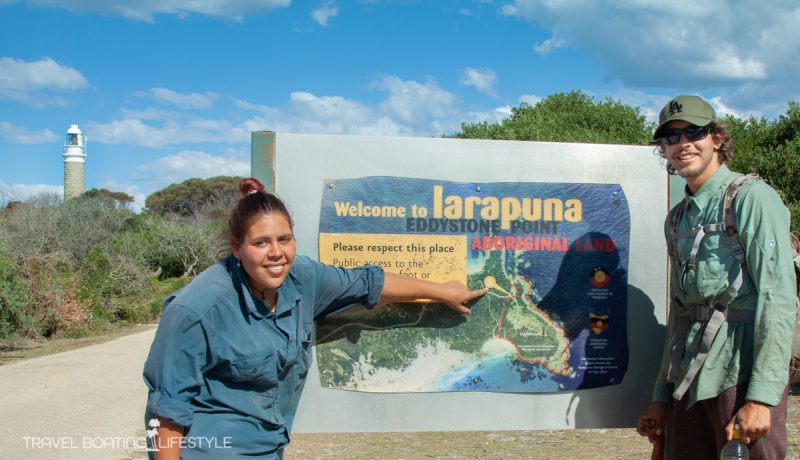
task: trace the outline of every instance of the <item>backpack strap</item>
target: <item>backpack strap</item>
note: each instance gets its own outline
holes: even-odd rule
[[[741,244],[738,233],[737,225],[737,221],[733,204],[735,197],[740,189],[746,184],[752,180],[762,180],[755,174],[749,174],[736,177],[726,188],[723,197],[723,237],[730,248],[739,265],[740,269],[735,279],[717,300],[716,305],[726,307],[736,296],[743,283],[743,279],[747,274],[744,249]]]
[[[678,262],[678,266],[680,263],[677,248],[677,243],[678,239],[685,237],[684,232],[678,232],[678,226],[684,212],[686,200],[681,200],[676,207],[671,220],[671,225],[669,242],[668,247],[668,255]]]
[[[729,303],[737,296],[747,274],[744,250],[739,239],[733,202],[738,191],[749,181],[759,178],[755,173],[736,177],[724,190],[722,198],[722,223],[699,225],[682,233],[677,231],[679,219],[673,219],[672,244],[677,258],[677,239],[693,236],[694,238],[690,255],[686,263],[686,268],[692,268],[696,266],[698,252],[704,238],[710,233],[722,233],[723,237],[730,248],[739,265],[736,277],[723,292],[710,305],[701,305],[686,309],[679,318],[670,346],[670,361],[667,376],[667,382],[676,382],[679,366],[685,350],[685,342],[689,327],[693,321],[706,321],[698,352],[683,379],[676,388],[673,394],[674,398],[680,400],[688,389],[702,366],[705,360],[716,335],[724,321],[747,323],[754,323],[755,311],[728,310]],[[673,298],[671,308],[679,307],[677,298]]]

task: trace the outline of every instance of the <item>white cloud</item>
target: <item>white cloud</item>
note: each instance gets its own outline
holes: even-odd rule
[[[280,132],[333,134],[382,135],[412,135],[410,130],[378,112],[375,108],[338,96],[318,96],[311,93],[298,91],[291,94],[288,106],[283,109],[253,104],[242,100],[236,101],[238,107],[257,112],[258,116],[249,119],[239,127],[246,133],[261,130],[270,130]]]
[[[311,11],[311,15],[314,21],[323,27],[327,27],[329,19],[338,15],[338,8],[334,1],[329,1]]]
[[[737,112],[745,116],[754,116],[758,118],[764,116],[772,118],[787,111],[789,100],[796,101],[800,100],[800,92],[795,84],[790,86],[783,81],[770,81],[749,83],[738,87],[726,97],[726,106],[737,107]]]
[[[519,97],[518,100],[521,103],[525,103],[531,106],[535,106],[538,102],[542,100],[542,98],[538,96],[534,95],[524,94]]]
[[[515,16],[520,14],[520,13],[517,8],[514,4],[504,4],[501,8],[500,12],[504,15],[511,16]]]
[[[771,107],[788,99],[797,99],[800,93],[796,77],[800,72],[800,34],[796,33],[800,20],[800,3],[793,0],[776,0],[767,7],[759,0],[741,0],[735,8],[723,0],[657,2],[649,0],[515,0],[504,4],[501,13],[535,22],[551,32],[552,37],[534,46],[542,54],[555,52],[559,47],[585,50],[606,70],[608,80],[618,80],[628,86],[638,88],[673,88],[681,92],[711,88],[728,88],[730,102],[738,106],[746,106],[751,103],[756,106]],[[756,100],[754,88],[768,89],[769,99]],[[736,90],[743,85],[751,85],[745,92]],[[772,91],[775,84],[782,90]]]
[[[621,102],[632,107],[638,107],[641,114],[645,116],[646,121],[653,123],[657,123],[661,109],[678,94],[671,94],[667,95],[647,93],[642,91],[628,88],[621,88],[604,95],[610,98]],[[714,109],[718,116],[723,117],[730,114],[740,118],[758,114],[744,112],[735,110],[729,106],[724,97],[720,96],[708,96],[692,92],[685,92],[682,94],[696,95],[701,97],[708,101]],[[599,99],[601,98],[596,95],[591,95]]]
[[[236,107],[244,110],[248,110],[259,111],[264,110],[268,106],[257,105],[244,100],[235,98],[233,101]]]
[[[488,68],[477,68],[467,67],[462,73],[460,80],[460,84],[463,86],[474,86],[478,91],[493,97],[498,97],[493,87],[498,80],[494,71]]]
[[[124,117],[129,118],[145,120],[160,120],[180,116],[179,112],[158,109],[150,107],[142,110],[127,109],[123,108],[121,112]]]
[[[173,143],[181,143],[186,141],[171,136],[178,134],[176,129],[168,127],[160,128],[148,125],[137,119],[126,118],[122,120],[116,120],[109,123],[88,122],[86,126],[86,132],[92,132],[92,139],[96,142],[112,144],[120,144],[138,145],[150,147],[157,147]]]
[[[234,142],[248,142],[249,136],[241,132],[227,120],[197,119],[184,122],[177,118],[169,118],[159,124],[153,123],[148,124],[139,119],[133,118],[126,118],[106,123],[90,122],[86,124],[86,132],[91,134],[92,140],[99,143],[138,145],[148,147],[161,147],[171,145],[192,143],[213,142],[229,143]]]
[[[34,144],[54,142],[60,138],[49,129],[45,129],[38,131],[32,131],[12,124],[4,121],[0,123],[0,137],[4,138],[7,142],[19,144]]]
[[[36,196],[45,194],[63,196],[63,186],[59,185],[39,184],[6,184],[0,179],[0,205],[4,205],[11,201],[25,201]]]
[[[411,80],[403,80],[395,76],[385,76],[380,80],[373,83],[372,87],[389,92],[388,96],[380,105],[381,111],[393,118],[404,123],[421,128],[433,119],[449,118],[456,115],[457,99],[453,94],[441,88],[431,80],[424,84]],[[436,124],[440,123],[437,119]]]
[[[185,150],[172,155],[166,156],[145,165],[137,167],[137,170],[150,174],[155,173],[160,176],[169,178],[170,183],[177,182],[193,177],[205,178],[217,176],[242,176],[250,173],[250,162],[247,156],[243,157],[239,155],[219,156],[195,150]]]
[[[714,109],[717,115],[723,117],[728,115],[732,115],[739,118],[742,118],[744,114],[736,111],[730,107],[723,100],[722,96],[716,96],[709,99],[708,101]]]
[[[559,48],[564,47],[565,41],[557,37],[553,37],[538,44],[534,45],[534,50],[538,53],[542,55],[547,55]]]
[[[214,106],[214,102],[218,99],[218,94],[211,92],[207,92],[203,94],[197,93],[181,93],[165,88],[152,88],[148,91],[157,101],[163,104],[171,104],[183,109],[209,109]]]
[[[41,59],[37,61],[26,61],[5,57],[0,59],[0,100],[11,100],[35,106],[58,105],[65,105],[66,101],[62,98],[56,97],[51,93],[78,90],[88,86],[88,80],[78,71],[72,68],[64,66],[47,57]]]
[[[281,132],[405,136],[437,136],[451,132],[458,128],[462,120],[455,96],[439,87],[433,82],[421,83],[411,80],[403,80],[395,76],[385,76],[371,84],[371,89],[387,92],[386,98],[375,106],[338,96],[322,96],[304,91],[291,92],[289,105],[284,108],[264,106],[241,100],[234,100],[235,105],[241,109],[259,114],[238,126],[246,133],[257,130],[271,130]]]
[[[299,92],[292,92],[290,98],[296,111],[304,115],[313,115],[316,117],[324,119],[347,118],[361,118],[366,115],[369,109],[361,104],[339,96],[324,96],[320,97],[316,96],[311,93],[298,91]]]
[[[186,144],[215,143],[248,145],[252,131],[269,130],[280,132],[404,136],[437,136],[454,132],[467,117],[459,108],[457,98],[431,80],[423,83],[412,80],[403,80],[395,76],[385,76],[369,85],[371,89],[385,93],[380,102],[369,104],[335,95],[319,95],[306,91],[294,91],[283,106],[267,106],[240,99],[232,99],[233,106],[239,110],[225,119],[191,117],[185,113],[162,111],[152,109],[123,111],[124,118],[107,122],[89,122],[81,126],[94,142],[133,145],[157,148]],[[496,115],[489,113],[488,118],[496,119]]]
[[[207,178],[221,175],[234,176],[248,176],[250,172],[250,164],[249,153],[245,151],[232,151],[226,156],[213,155],[202,151],[185,150],[172,155],[165,156],[154,161],[135,167],[135,175],[142,179],[146,179],[149,183],[157,184],[154,190],[172,183],[180,182],[189,178]]]
[[[71,11],[85,13],[89,12],[115,16],[121,16],[129,19],[152,22],[155,15],[164,14],[177,16],[183,18],[193,14],[204,15],[240,21],[247,15],[259,13],[277,8],[287,7],[291,4],[291,0],[211,0],[207,1],[187,0],[40,0],[27,0],[27,3],[32,4],[62,8]]]

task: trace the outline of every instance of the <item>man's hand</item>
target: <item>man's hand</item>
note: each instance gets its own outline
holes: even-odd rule
[[[731,419],[725,428],[727,439],[731,441],[734,425],[738,419],[740,427],[742,441],[748,445],[767,435],[771,427],[771,421],[770,406],[766,404],[756,401],[748,400]]]
[[[653,402],[642,415],[639,420],[636,429],[639,434],[647,437],[653,446],[653,450],[651,456],[651,460],[661,460],[664,458],[665,436],[664,438],[666,423],[670,415],[671,407],[669,404],[662,402]]]

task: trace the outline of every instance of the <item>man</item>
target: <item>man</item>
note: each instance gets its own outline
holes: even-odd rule
[[[776,192],[761,180],[751,180],[740,189],[733,203],[738,239],[745,253],[741,265],[719,225],[722,220],[722,196],[728,184],[740,175],[730,171],[725,164],[733,158],[732,144],[728,130],[707,102],[697,96],[678,96],[663,108],[652,140],[667,163],[667,170],[684,178],[687,184],[684,201],[669,212],[665,226],[671,266],[670,297],[666,344],[651,404],[638,421],[637,431],[654,443],[653,458],[662,458],[665,450],[675,459],[718,459],[720,449],[731,436],[735,421],[739,423],[743,441],[750,446],[750,459],[783,459],[786,454],[786,411],[788,368],[795,316],[796,289],[789,233],[789,214]],[[672,435],[665,442],[665,426],[669,421]]]

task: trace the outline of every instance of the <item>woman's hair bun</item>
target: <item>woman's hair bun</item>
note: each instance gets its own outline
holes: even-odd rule
[[[243,196],[246,196],[252,193],[259,192],[266,192],[266,191],[262,183],[256,179],[251,177],[251,178],[242,179],[239,184],[239,188]]]

